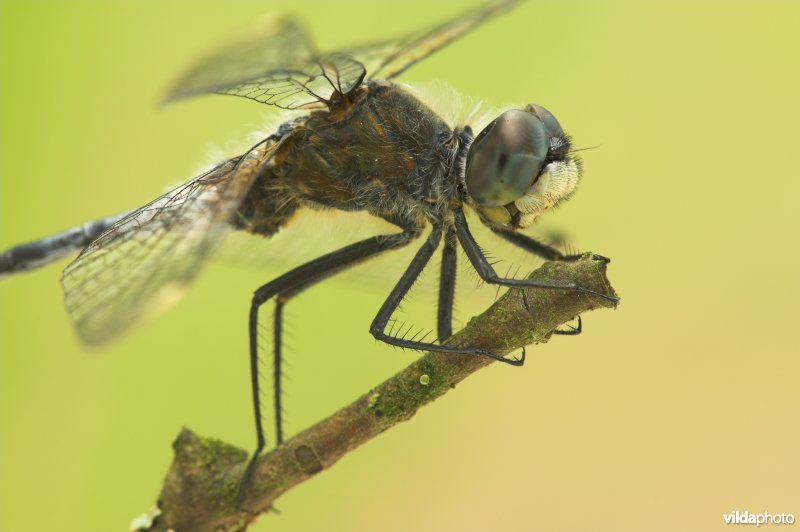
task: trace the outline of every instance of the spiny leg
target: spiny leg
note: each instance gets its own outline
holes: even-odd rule
[[[557,335],[572,336],[581,334],[582,330],[582,320],[580,314],[577,318],[577,326],[575,327],[568,325],[569,329],[557,329],[553,330],[553,334]]]
[[[517,366],[521,366],[524,362],[524,351],[521,359],[507,359],[484,349],[441,345],[423,341],[393,336],[385,331],[391,317],[423,270],[438,247],[442,234],[442,229],[440,225],[436,225],[426,241],[418,251],[396,285],[392,290],[376,315],[370,327],[370,332],[376,339],[398,347],[426,351],[444,352],[469,355],[484,356],[502,362]]]
[[[500,277],[486,258],[469,230],[466,219],[462,210],[458,208],[453,210],[457,237],[466,254],[476,271],[483,280],[489,284],[523,288],[528,287],[576,291],[600,297],[616,304],[619,298],[611,296],[580,286],[573,282],[542,281],[530,279],[517,279]]]
[[[282,406],[281,402],[282,396],[281,386],[282,374],[282,327],[283,307],[289,301],[282,296],[277,296],[275,306],[273,328],[273,380],[274,408],[276,428],[276,445],[281,445],[283,442],[282,419]]]
[[[251,304],[249,319],[250,362],[252,391],[257,437],[257,447],[243,475],[237,499],[237,506],[241,506],[246,486],[253,472],[257,458],[265,445],[262,421],[258,364],[258,312],[261,305],[275,297],[277,302],[274,325],[275,360],[274,364],[275,376],[274,385],[278,442],[282,442],[282,431],[280,407],[280,397],[281,383],[280,375],[282,348],[281,344],[282,332],[282,316],[283,306],[292,298],[310,286],[366,259],[385,251],[402,247],[420,234],[421,230],[413,227],[405,229],[400,233],[371,237],[324,255],[295,268],[264,285],[255,291]]]
[[[457,240],[453,226],[448,226],[445,232],[439,283],[439,291],[437,315],[437,334],[439,342],[443,342],[452,335],[452,319],[456,279],[457,257]]]
[[[544,259],[552,261],[568,260],[574,257],[572,256],[567,257],[557,249],[549,245],[543,243],[529,236],[517,232],[498,229],[493,229],[493,232],[505,240],[520,248]],[[575,259],[580,256],[574,256]]]
[[[575,254],[565,255],[552,246],[542,243],[535,239],[527,235],[508,230],[494,228],[492,231],[502,238],[513,244],[546,260],[555,261],[577,261],[583,256],[581,253]],[[611,259],[595,254],[594,257],[609,263]]]

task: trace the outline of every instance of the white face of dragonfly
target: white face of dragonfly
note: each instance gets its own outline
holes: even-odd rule
[[[579,181],[581,172],[578,161],[568,156],[570,148],[569,140],[552,114],[542,107],[532,104],[521,110],[510,110],[502,114],[491,123],[476,137],[469,150],[464,178],[467,191],[482,217],[487,223],[517,229],[527,227],[539,216],[570,196],[574,191]]]
[[[567,159],[563,161],[555,161],[546,166],[523,196],[513,202],[522,214],[519,220],[519,227],[524,228],[532,224],[535,219],[548,210],[554,207],[561,201],[566,199],[574,192],[580,177],[580,170],[574,159]]]

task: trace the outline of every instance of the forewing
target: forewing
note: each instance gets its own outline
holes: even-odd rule
[[[367,74],[370,79],[391,79],[476,27],[491,17],[513,6],[518,0],[500,0],[471,11],[427,31],[417,32],[399,39],[363,46],[349,48],[333,53],[321,54],[316,51],[300,25],[292,19],[285,18],[273,23],[254,37],[241,40],[200,62],[183,76],[165,98],[167,102],[203,93],[217,93],[243,97],[285,109],[309,109],[329,104],[331,95],[335,92],[345,94],[361,83]]]
[[[262,144],[245,155],[243,160],[237,157],[228,161],[133,212],[118,222],[91,244],[65,269],[62,279],[67,309],[82,339],[91,344],[101,343],[122,331],[148,311],[174,301],[184,285],[192,279],[227,227],[228,222],[249,188],[256,173],[255,169],[269,157],[271,146]]]
[[[365,70],[362,64],[343,54],[334,53],[309,60],[302,69],[292,70],[275,70],[261,77],[217,91],[217,93],[245,97],[263,103],[272,105],[285,109],[307,109],[327,105],[333,92],[347,93],[364,79]]]
[[[519,0],[502,0],[489,3],[483,7],[468,12],[426,31],[416,32],[399,39],[343,50],[342,52],[363,64],[368,72],[367,79],[391,79],[397,77],[411,67],[478,26],[492,17],[505,11],[517,4]]]
[[[203,93],[217,93],[244,97],[286,109],[308,108],[327,103],[333,91],[347,92],[362,81],[365,73],[364,67],[356,61],[340,54],[318,54],[300,25],[292,18],[282,18],[261,29],[257,36],[246,38],[223,49],[200,62],[180,79],[165,98],[167,102]]]
[[[202,93],[217,92],[265,76],[272,71],[300,69],[305,66],[308,60],[316,55],[312,45],[299,23],[291,18],[284,18],[277,20],[271,20],[251,36],[245,37],[198,62],[181,77],[165,97],[166,102]]]

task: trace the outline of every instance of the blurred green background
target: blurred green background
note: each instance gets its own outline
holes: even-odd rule
[[[525,368],[492,367],[279,500],[280,515],[265,516],[254,530],[524,530],[703,531],[723,529],[723,514],[735,510],[800,513],[800,464],[798,311],[797,201],[800,194],[797,165],[798,83],[796,27],[800,2],[530,1],[410,70],[403,80],[414,83],[440,79],[492,105],[535,101],[551,109],[580,146],[602,146],[584,153],[585,177],[576,197],[532,231],[567,230],[574,246],[613,257],[608,276],[624,300],[618,310],[585,315],[585,334],[531,348]],[[183,425],[251,449],[254,443],[248,380],[245,316],[252,290],[281,270],[275,266],[258,271],[211,263],[179,306],[94,355],[79,344],[62,306],[59,275],[66,262],[0,282],[0,530],[126,530],[130,519],[152,507],[171,457],[170,443]],[[238,144],[272,114],[268,108],[243,99],[208,96],[160,110],[154,104],[186,64],[250,26],[264,11],[289,7],[267,2],[52,2],[0,1],[0,248],[141,205],[196,171],[214,147]],[[352,274],[309,291],[290,310],[288,430],[294,433],[339,408],[411,361],[415,355],[377,345],[366,330],[390,283],[364,282]],[[329,2],[292,1],[291,10],[305,19],[323,48],[383,38],[430,25],[463,10],[462,2]],[[431,324],[431,306],[420,304],[409,310],[415,323]],[[459,317],[466,322],[474,310],[463,303]]]

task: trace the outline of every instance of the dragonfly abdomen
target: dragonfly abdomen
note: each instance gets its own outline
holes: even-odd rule
[[[79,252],[113,225],[129,213],[125,213],[95,220],[41,239],[18,245],[0,253],[0,276],[34,269],[59,259],[72,253]]]

